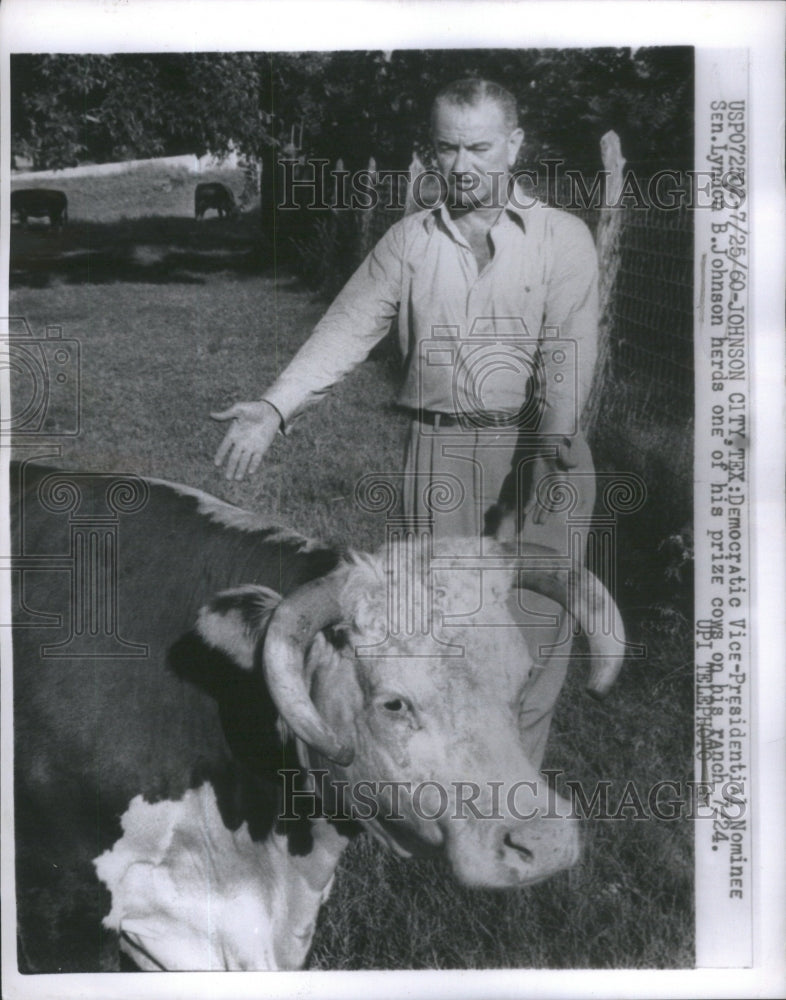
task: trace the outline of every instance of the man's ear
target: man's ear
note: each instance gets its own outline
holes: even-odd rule
[[[520,128],[516,128],[508,137],[508,165],[511,169],[515,164],[521,147],[525,137],[524,131]]]

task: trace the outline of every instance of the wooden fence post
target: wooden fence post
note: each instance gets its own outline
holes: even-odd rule
[[[419,206],[416,203],[413,192],[414,190],[415,178],[424,171],[424,167],[416,152],[413,150],[412,160],[409,166],[409,175],[406,194],[404,215],[406,216],[418,210]]]
[[[623,184],[623,172],[626,161],[622,154],[619,136],[613,131],[609,131],[600,139],[600,149],[605,175],[605,194],[596,233],[596,244],[599,266],[599,305],[598,354],[594,378],[584,416],[587,428],[591,430],[597,425],[603,403],[604,391],[611,374],[611,337],[613,330],[612,308],[614,289],[621,262],[621,237],[624,226],[624,209],[617,205]]]

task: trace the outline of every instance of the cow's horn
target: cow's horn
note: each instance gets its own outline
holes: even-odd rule
[[[577,622],[587,636],[592,662],[587,687],[590,692],[599,697],[604,696],[614,683],[620,671],[624,657],[624,627],[616,603],[598,578],[585,568],[567,570],[546,565],[532,565],[532,558],[539,558],[543,563],[561,558],[555,550],[537,545],[524,545],[521,550],[522,556],[519,580],[522,587],[554,600],[563,606]]]
[[[341,576],[332,575],[304,585],[280,603],[273,615],[266,636],[263,653],[263,671],[270,694],[282,717],[297,736],[326,757],[342,765],[349,765],[354,755],[352,748],[342,742],[320,716],[309,696],[304,677],[304,658],[308,647],[320,630],[341,620],[341,612],[338,600]]]

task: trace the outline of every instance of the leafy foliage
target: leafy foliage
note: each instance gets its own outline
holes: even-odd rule
[[[60,168],[88,160],[98,162],[212,151],[219,155],[227,152],[231,143],[265,130],[261,121],[260,72],[264,68],[256,55],[218,54],[136,55],[18,55],[12,59],[12,141],[14,154],[32,158],[37,168]]]
[[[691,161],[693,53],[689,48],[609,49],[406,50],[393,52],[201,53],[138,55],[16,55],[12,57],[12,141],[14,155],[31,157],[36,168],[58,168],[89,160],[98,162],[183,153],[225,153],[232,146],[255,157],[287,143],[293,124],[305,123],[305,152],[334,161],[341,157],[348,168],[364,167],[372,154],[383,167],[398,169],[407,166],[413,147],[427,154],[429,110],[435,91],[455,77],[487,76],[507,86],[518,99],[527,136],[525,159],[557,155],[578,166],[596,167],[598,138],[611,127],[620,133],[627,158],[648,168],[657,163],[679,169]]]

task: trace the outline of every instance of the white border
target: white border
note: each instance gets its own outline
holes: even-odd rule
[[[29,996],[32,983],[36,997],[234,997],[432,996],[469,997],[777,997],[785,994],[784,949],[786,938],[783,832],[786,827],[784,804],[784,574],[784,274],[783,97],[784,7],[782,3],[570,2],[511,3],[441,0],[125,0],[4,0],[0,12],[2,115],[0,119],[0,162],[8,163],[8,52],[160,51],[278,49],[577,46],[679,44],[719,47],[748,47],[751,52],[751,134],[755,145],[751,178],[753,373],[756,408],[752,427],[754,606],[757,630],[753,637],[758,703],[755,752],[757,778],[755,964],[750,970],[412,973],[294,973],[67,976],[16,977],[14,933],[3,936],[4,997]],[[8,177],[0,185],[0,316],[7,316]],[[6,676],[2,693],[2,730],[4,762],[10,750],[10,699]],[[6,855],[3,870],[3,926],[13,926],[10,910],[12,877]],[[3,826],[8,829],[8,767],[3,768]],[[8,663],[8,636],[2,634],[0,652]]]

